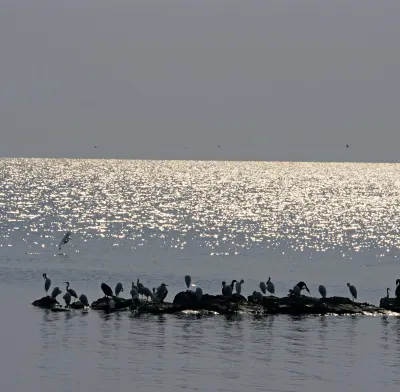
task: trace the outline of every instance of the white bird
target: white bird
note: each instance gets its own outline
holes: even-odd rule
[[[241,293],[241,286],[244,282],[243,278],[242,280],[241,278],[240,282],[236,282],[235,286],[236,294],[240,295]]]
[[[197,300],[201,301],[200,300],[202,299],[203,293],[201,288],[199,287],[197,287],[195,291],[195,293]]]
[[[326,298],[326,292],[327,294],[325,286],[321,285],[318,288],[319,293],[320,293],[322,298]]]
[[[62,245],[68,243],[70,240],[71,231],[67,231],[66,233],[59,244],[59,250],[61,250]]]
[[[266,286],[265,282],[260,282],[259,286],[263,294],[265,295],[267,290],[267,286]]]
[[[46,273],[43,273],[42,275],[45,281],[45,286],[44,284],[45,292],[47,293],[51,285],[51,281],[49,277],[48,277]]]
[[[189,289],[191,282],[191,276],[189,275],[185,275],[184,280],[185,278],[185,283],[187,287],[187,289]]]
[[[267,283],[266,282],[267,288],[266,286],[267,291],[271,293],[273,295],[275,292],[275,287],[272,281],[271,282],[271,277],[269,277]]]
[[[52,292],[51,297],[52,299],[56,299],[57,296],[63,292],[58,288],[60,287],[55,287]]]
[[[353,302],[355,298],[356,300],[357,298],[357,290],[354,285],[352,285],[349,283],[347,283],[347,285],[349,288],[349,290],[353,298]]]

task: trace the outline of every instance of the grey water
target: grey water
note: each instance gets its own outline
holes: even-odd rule
[[[138,278],[150,288],[164,282],[170,285],[167,301],[184,288],[184,274],[191,274],[193,283],[209,293],[220,293],[221,280],[244,279],[243,294],[248,295],[271,276],[279,297],[300,280],[304,280],[316,297],[318,284],[325,284],[329,295],[349,296],[347,281],[358,287],[359,300],[377,304],[389,286],[394,292],[396,278],[400,278],[399,255],[400,164],[154,161],[39,159],[0,159],[0,286],[1,328],[0,380],[3,391],[133,391],[186,390],[209,391],[293,391],[308,390],[397,391],[400,385],[400,318],[394,316],[256,317],[242,314],[232,317],[190,314],[153,316],[124,312],[106,315],[99,312],[52,313],[33,307],[30,302],[44,295],[43,271],[65,292],[65,281],[69,281],[73,289],[88,296],[90,302],[101,296],[100,283],[104,281],[113,286],[120,280],[125,286],[124,296],[128,297],[130,283]],[[72,230],[71,241],[59,251],[58,245],[66,230]]]

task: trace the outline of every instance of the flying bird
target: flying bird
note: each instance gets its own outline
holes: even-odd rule
[[[70,240],[71,231],[67,231],[59,244],[59,250],[61,250],[62,245],[67,244]]]

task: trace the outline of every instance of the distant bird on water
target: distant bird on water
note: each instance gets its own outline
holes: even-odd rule
[[[318,290],[322,298],[326,298],[326,288],[322,285],[321,284],[318,288]]]
[[[275,292],[275,287],[272,281],[271,282],[271,277],[269,277],[267,283],[266,282],[266,287],[267,291],[271,293],[273,295]]]
[[[63,245],[69,242],[70,240],[71,231],[67,231],[61,241],[59,245],[59,250],[61,250],[62,245]]]
[[[350,284],[351,283],[347,283],[347,285],[349,288],[349,290],[353,298],[353,302],[355,298],[356,300],[357,298],[357,290],[355,286]]]
[[[111,287],[104,283],[101,284],[101,289],[105,295],[106,297],[110,297],[113,296],[113,292],[111,288]]]
[[[70,283],[68,282],[64,282],[67,286],[66,285],[66,290],[70,295],[76,299],[78,298],[77,294],[74,290],[69,288]]]
[[[45,286],[44,284],[45,292],[47,293],[51,285],[51,281],[49,277],[48,277],[46,273],[43,273],[42,275],[45,281]]]
[[[121,293],[119,292],[123,292],[123,287],[122,283],[119,282],[119,284],[118,282],[115,288],[115,295],[117,296]]]

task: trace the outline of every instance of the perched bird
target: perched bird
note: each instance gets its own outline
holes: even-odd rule
[[[240,295],[241,293],[241,286],[244,282],[243,278],[242,280],[241,278],[240,282],[236,282],[235,289],[236,290],[236,294]]]
[[[113,292],[111,288],[107,284],[103,283],[101,285],[101,289],[105,295],[105,297],[108,297],[113,296]]]
[[[133,281],[132,283],[132,287],[130,292],[132,299],[132,300],[138,297],[139,294],[137,288],[134,283]]]
[[[322,285],[321,284],[318,288],[320,294],[322,298],[326,298],[326,288]]]
[[[232,280],[231,284],[230,285],[230,286],[232,290],[233,293],[235,283],[238,282],[236,280]]]
[[[222,287],[221,291],[223,296],[224,295],[225,295],[226,282],[224,281],[222,281],[221,287]]]
[[[118,282],[115,288],[115,295],[117,296],[121,293],[119,292],[123,292],[123,288],[122,283],[119,282],[119,284]]]
[[[70,283],[68,282],[63,282],[67,285],[66,287],[66,291],[72,296],[70,297],[74,297],[76,300],[77,298],[78,297],[76,292],[72,289],[69,288]]]
[[[275,287],[272,281],[271,282],[271,277],[269,277],[267,283],[266,282],[266,287],[267,291],[271,293],[273,295],[275,292]]]
[[[387,288],[387,299],[389,299],[389,291],[391,291],[390,288]]]
[[[259,286],[263,294],[265,295],[267,290],[267,286],[266,286],[265,282],[260,282]]]
[[[304,289],[306,289],[307,292],[310,293],[310,291],[305,283],[306,282],[301,281],[297,283],[298,288],[299,286],[300,291]]]
[[[70,240],[71,231],[67,231],[66,233],[59,244],[59,250],[61,250],[62,245],[63,245],[69,242]]]
[[[57,296],[63,292],[59,289],[58,285],[57,287],[54,288],[52,292],[51,297],[52,299],[56,299]]]
[[[185,275],[184,280],[185,278],[185,282],[187,289],[189,289],[191,282],[191,276],[189,275]]]
[[[141,289],[140,292],[143,296],[145,296],[148,301],[149,296],[152,300],[153,298],[153,297],[152,293],[150,289],[146,287],[145,287]]]
[[[298,285],[296,285],[293,287],[294,288],[289,290],[289,293],[297,297],[299,297],[301,293],[301,290]]]
[[[228,298],[232,297],[232,289],[231,285],[225,285],[224,289],[223,293],[224,291],[224,296],[228,297]]]
[[[46,273],[43,273],[42,275],[44,279],[45,283],[44,286],[46,294],[47,293],[51,285],[51,281],[49,277],[48,277]]]
[[[70,306],[71,299],[71,295],[67,292],[66,292],[63,297],[64,300],[67,308],[68,307]]]
[[[261,292],[253,291],[253,292],[252,296],[255,301],[259,303],[262,303],[263,301],[263,296]]]
[[[397,279],[396,282],[396,287],[395,294],[396,298],[400,298],[400,279]]]
[[[355,298],[356,300],[357,298],[357,290],[354,285],[352,285],[349,283],[347,283],[347,285],[349,288],[349,290],[353,298],[353,302]]]
[[[167,286],[165,283],[163,283],[157,288],[156,293],[156,295],[159,301],[162,302],[163,302],[166,297],[168,293]]]
[[[141,283],[140,282],[138,277],[137,282],[136,284],[139,295],[142,295],[143,296],[142,290],[144,289],[144,285]]]
[[[201,301],[203,294],[202,289],[199,287],[197,287],[195,291],[195,293],[197,300]]]
[[[85,294],[81,294],[79,297],[79,301],[85,306],[89,307],[89,304],[87,296]]]

